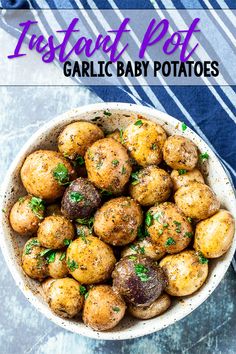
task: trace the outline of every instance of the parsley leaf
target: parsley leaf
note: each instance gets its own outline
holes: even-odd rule
[[[120,129],[120,133],[119,134],[121,143],[123,144],[124,142],[123,133],[123,129]]]
[[[65,259],[66,255],[66,254],[67,253],[63,252],[60,257],[59,260],[62,261]]]
[[[69,269],[71,272],[75,271],[75,269],[78,269],[78,263],[73,260],[70,260],[68,257],[67,264],[67,265]]]
[[[179,170],[178,171],[179,175],[182,175],[187,173],[187,170],[185,169],[181,169]]]
[[[39,241],[36,239],[32,239],[34,240],[29,241],[26,246],[25,249],[25,254],[27,255],[31,253],[33,246],[41,246]]]
[[[201,153],[199,156],[200,161],[203,162],[204,162],[204,161],[209,159],[209,155],[206,151],[205,153]]]
[[[199,262],[202,264],[207,264],[208,263],[208,259],[203,256],[202,253],[200,253],[198,254]]]
[[[63,242],[65,246],[69,246],[71,244],[72,240],[66,239],[65,238]]]
[[[119,311],[120,313],[120,308],[116,306],[115,305],[112,309],[113,311],[118,313]]]
[[[81,155],[77,155],[77,156],[74,161],[73,163],[74,167],[83,166],[85,162],[83,157]]]
[[[187,128],[187,126],[183,121],[181,126],[182,128],[183,133]]]
[[[175,240],[173,238],[169,237],[166,242],[165,245],[165,246],[169,246],[174,245],[176,244]]]
[[[73,191],[69,193],[69,198],[71,202],[76,203],[81,201],[84,200],[84,196],[80,193],[75,191]]]
[[[93,228],[94,218],[95,217],[92,217],[88,218],[80,218],[82,219],[78,218],[77,217],[76,222],[81,225],[86,225],[91,229]]]
[[[112,113],[108,111],[104,111],[103,114],[107,116],[111,116],[112,114]]]
[[[87,290],[85,286],[80,285],[79,289],[80,293],[80,295],[85,295],[87,292]]]
[[[119,160],[116,159],[112,161],[112,165],[116,167],[117,166],[119,165]]]
[[[134,124],[135,126],[139,126],[139,127],[143,125],[143,124],[142,120],[137,120]]]
[[[147,275],[148,269],[149,268],[147,268],[142,264],[136,264],[134,268],[135,268],[135,272],[138,277],[139,277],[142,282],[145,282],[149,280],[151,278]]]
[[[40,219],[42,220],[43,218],[42,212],[45,210],[45,205],[44,201],[40,198],[36,197],[32,197],[29,203],[30,208],[35,215]]]
[[[68,170],[64,164],[62,163],[58,163],[58,164],[54,170],[53,171],[53,176],[55,180],[60,184],[58,185],[66,185],[70,183],[69,178],[69,174]]]
[[[151,150],[156,150],[157,148],[157,144],[153,143],[151,146]]]
[[[191,232],[185,232],[184,237],[192,238],[193,237],[193,233]]]
[[[122,168],[121,175],[122,173],[122,175],[126,173],[126,169],[123,165]]]
[[[152,225],[153,219],[153,215],[149,212],[147,212],[146,215],[145,219],[145,223],[148,227]]]
[[[131,173],[132,182],[130,183],[133,185],[137,185],[139,182],[138,173],[140,172],[136,171],[138,172]]]

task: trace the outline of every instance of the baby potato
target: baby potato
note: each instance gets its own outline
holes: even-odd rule
[[[94,236],[90,235],[91,236],[82,236],[72,242],[67,249],[66,256],[67,266],[71,275],[77,280],[83,284],[93,284],[101,282],[107,280],[111,275],[111,273],[115,265],[116,261],[115,257],[111,248],[106,244]]]
[[[112,287],[108,285],[98,285],[91,288],[88,293],[88,296],[85,301],[83,312],[83,320],[85,324],[97,331],[102,331],[110,329],[116,326],[124,316],[126,308],[125,302],[123,300],[117,293],[113,291]]]
[[[164,293],[158,297],[155,301],[148,306],[144,307],[136,306],[132,304],[129,305],[128,310],[131,315],[136,318],[141,319],[149,319],[160,315],[163,313],[170,307],[171,303],[171,299],[169,295],[165,293]]]
[[[70,219],[82,218],[86,218],[90,216],[93,211],[99,207],[101,203],[101,199],[100,195],[98,191],[88,179],[82,178],[80,177],[73,181],[70,185],[66,190],[64,194],[62,199],[61,208],[63,215]]]
[[[171,191],[172,186],[172,182],[169,174],[164,170],[152,165],[145,168],[137,172],[132,174],[134,180],[131,184],[129,189],[130,195],[142,205],[145,206],[151,206],[157,203],[164,202],[169,198]]]
[[[96,141],[103,138],[104,134],[102,130],[96,125],[92,123],[85,121],[79,121],[70,124],[65,127],[59,136],[58,141],[58,148],[61,153],[66,157],[73,160],[79,156],[84,157],[85,153],[90,146]]]
[[[48,292],[51,285],[56,279],[52,278],[48,278],[42,282],[42,288],[44,297],[46,300],[47,302],[48,300]]]
[[[154,247],[158,247],[161,252],[173,253],[177,253],[181,251],[186,248],[189,244],[193,236],[193,232],[191,224],[182,212],[174,203],[166,202],[149,209],[146,215],[146,219],[145,219],[147,230],[149,234]]]
[[[182,169],[191,170],[195,167],[198,161],[198,152],[197,147],[192,141],[187,138],[178,135],[174,135],[169,137],[165,142],[163,149],[163,158],[167,165],[174,169],[178,170]]]
[[[168,294],[175,296],[186,296],[191,294],[198,290],[202,286],[206,279],[208,274],[208,260],[202,256],[197,254],[194,250],[186,250],[174,255],[169,255],[163,258],[160,263],[160,266],[164,271],[168,279],[168,284],[165,290]]]
[[[105,136],[108,138],[112,138],[117,141],[117,142],[122,143],[122,139],[121,132],[120,133],[119,129],[116,129],[115,131]]]
[[[220,207],[220,203],[215,194],[211,188],[205,184],[197,182],[189,182],[189,185],[183,186],[177,190],[174,196],[175,201],[177,205],[183,212],[187,216],[198,220],[205,219],[211,216],[217,212]]]
[[[137,306],[148,306],[158,298],[161,294],[165,288],[167,284],[167,279],[164,273],[160,267],[150,258],[142,255],[133,255],[122,258],[120,260],[116,265],[114,270],[112,274],[113,282],[113,288],[124,298],[126,302],[131,303]]]
[[[48,266],[46,258],[41,254],[46,250],[41,245],[38,239],[34,237],[35,238],[30,238],[26,243],[23,250],[22,257],[22,267],[25,273],[31,278],[36,279],[40,281],[47,277],[48,275]]]
[[[204,179],[200,171],[196,168],[192,169],[194,170],[188,171],[183,169],[181,170],[173,170],[171,173],[171,178],[173,183],[173,187],[174,191],[175,191],[181,187],[190,183],[188,182],[196,181],[202,183],[204,183]]]
[[[131,172],[131,165],[129,161],[129,157],[127,151],[122,145],[112,138],[105,138],[95,142],[87,151],[85,155],[85,162],[88,174],[88,178],[95,186],[99,188],[110,192],[114,194],[118,194],[122,192],[125,186],[129,179]]]
[[[165,130],[159,125],[140,116],[139,116],[137,120],[126,128],[123,133],[123,145],[127,148],[129,152],[131,157],[140,165],[144,167],[151,165],[157,165],[161,162],[162,158],[162,149],[165,141],[167,137]]]
[[[166,253],[162,251],[162,247],[154,247],[153,243],[151,241],[150,237],[145,237],[144,239],[138,240],[131,244],[126,246],[122,251],[121,253],[121,257],[123,257],[135,254],[139,254],[147,256],[156,261],[162,258],[165,254]]]
[[[80,294],[80,284],[75,280],[71,278],[64,278],[60,279],[57,279],[51,283],[47,293],[47,297],[50,308],[58,315],[64,318],[70,318],[74,317],[79,314],[82,309],[84,301],[84,296]]]
[[[233,218],[231,214],[226,210],[221,209],[215,214],[209,218],[199,222],[196,227],[195,237],[194,244],[194,249],[200,252],[204,257],[211,258],[216,258],[221,256],[230,248],[233,238],[235,230],[235,223]]]
[[[28,235],[37,232],[39,225],[44,216],[44,211],[45,207],[43,201],[39,198],[33,197],[28,195],[18,199],[18,200],[13,206],[10,212],[10,223],[14,231],[21,235]]]
[[[137,237],[138,229],[142,223],[143,218],[141,209],[137,202],[129,197],[120,197],[109,200],[95,213],[94,222],[94,230],[95,234],[105,242],[112,245],[117,246],[125,245],[133,241]]]
[[[55,151],[45,150],[39,150],[30,154],[26,159],[21,169],[21,176],[22,182],[24,186],[28,193],[41,198],[47,201],[52,201],[62,196],[65,189],[65,185],[71,180],[75,178],[75,171],[67,160],[59,153]]]
[[[66,262],[66,256],[65,251],[56,251],[53,253],[54,257],[53,259],[48,265],[48,269],[50,277],[55,278],[63,278],[67,276],[68,272],[68,270]]]
[[[57,249],[65,247],[65,242],[72,240],[74,237],[74,228],[71,222],[63,216],[57,215],[53,215],[45,218],[39,227],[37,234],[38,239],[42,246],[52,249]]]

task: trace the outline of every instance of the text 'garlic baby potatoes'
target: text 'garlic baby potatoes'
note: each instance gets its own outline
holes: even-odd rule
[[[138,116],[137,120],[126,128],[123,133],[123,145],[127,148],[129,152],[131,157],[140,165],[144,167],[150,165],[157,165],[161,162],[162,158],[162,149],[167,136],[165,131],[160,125],[148,120],[147,120],[140,116]]]
[[[131,172],[131,167],[128,154],[126,150],[122,145],[112,138],[105,138],[95,142],[87,151],[85,155],[85,163],[88,174],[89,180],[98,188],[105,190],[114,194],[119,194],[123,191],[125,186],[129,179]]]
[[[117,246],[125,245],[133,241],[137,237],[138,229],[141,226],[143,218],[142,211],[140,207],[137,202],[129,197],[118,197],[108,201],[96,212],[94,220],[94,230],[95,234],[105,242],[112,245]]]

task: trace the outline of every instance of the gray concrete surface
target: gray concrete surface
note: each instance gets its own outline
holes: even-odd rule
[[[1,254],[0,263],[0,348],[0,354],[20,354],[24,353],[43,354],[89,354],[93,353],[112,354],[116,353],[155,354],[189,353],[194,354],[232,354],[236,353],[236,276],[231,266],[220,285],[206,302],[186,318],[164,330],[154,334],[133,340],[114,342],[98,341],[86,338],[66,331],[56,326],[35,310],[27,301],[21,291],[17,288],[4,260]],[[92,94],[86,89],[75,87],[0,87],[0,139],[1,143],[0,180],[4,178],[6,170],[24,142],[45,122],[56,115],[77,106],[92,103],[99,102],[99,98]]]

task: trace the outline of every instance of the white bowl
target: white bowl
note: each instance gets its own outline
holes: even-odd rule
[[[26,193],[20,179],[19,174],[22,164],[27,155],[40,148],[56,149],[56,138],[63,127],[69,123],[78,120],[90,120],[96,117],[102,117],[96,123],[101,123],[106,131],[112,131],[119,127],[125,127],[131,120],[130,116],[140,114],[162,125],[168,134],[177,134],[185,136],[195,142],[201,152],[208,152],[209,156],[207,183],[212,187],[220,200],[222,206],[236,216],[236,202],[233,187],[223,167],[215,155],[203,140],[189,128],[182,133],[180,121],[162,112],[142,106],[123,103],[101,103],[74,109],[53,119],[36,132],[26,143],[13,162],[4,180],[1,193],[2,199],[2,206],[1,223],[2,227],[1,244],[3,254],[16,283],[30,302],[49,319],[64,328],[73,332],[96,339],[115,340],[134,338],[155,332],[164,328],[188,315],[208,298],[220,282],[231,262],[236,246],[236,240],[235,236],[230,250],[223,256],[218,259],[210,261],[210,273],[206,282],[199,291],[192,295],[175,301],[172,307],[165,313],[159,317],[144,321],[139,321],[126,316],[114,330],[103,332],[97,332],[87,327],[81,322],[73,320],[65,320],[53,314],[41,294],[39,283],[31,279],[24,274],[21,267],[21,249],[26,240],[14,233],[9,225],[8,217],[10,208],[18,198]],[[104,115],[104,111],[110,111],[112,115]]]

